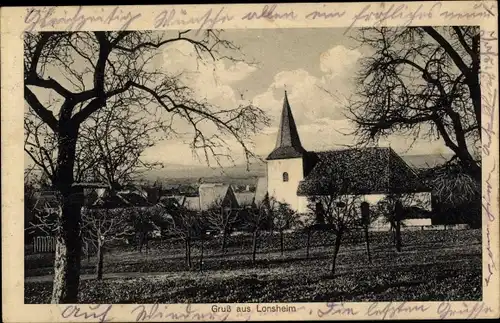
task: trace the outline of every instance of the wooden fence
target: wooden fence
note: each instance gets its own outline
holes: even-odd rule
[[[56,244],[55,237],[51,236],[39,236],[34,238],[33,243],[33,249],[34,253],[44,253],[55,252],[55,246]]]

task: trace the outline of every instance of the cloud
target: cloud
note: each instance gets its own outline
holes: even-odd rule
[[[318,63],[323,74],[318,77],[303,69],[288,71],[282,71],[276,74],[268,89],[254,98],[254,103],[268,113],[274,123],[278,122],[282,107],[283,93],[286,87],[290,104],[297,124],[304,125],[314,123],[319,119],[325,119],[336,120],[345,119],[345,109],[346,99],[352,92],[352,76],[355,71],[357,62],[362,55],[359,51],[348,49],[340,44],[334,47],[320,55]]]
[[[193,91],[195,97],[200,100],[205,100],[214,105],[223,108],[232,108],[242,103],[239,93],[236,93],[231,85],[235,82],[240,81],[250,76],[257,68],[244,62],[228,63],[222,60],[213,60],[208,54],[202,54],[203,59],[199,59],[198,54],[192,45],[186,42],[176,42],[166,48],[163,53],[161,64],[164,68],[164,72],[172,76],[180,75],[179,79]]]
[[[327,51],[323,52],[320,56],[320,70],[325,73],[329,75],[337,75],[341,76],[346,74],[345,73],[355,67],[357,62],[363,55],[356,49],[352,50],[345,47],[341,45],[334,47]]]
[[[351,51],[342,46],[337,46],[320,55],[318,63],[323,74],[318,77],[303,69],[278,72],[266,91],[257,95],[252,99],[252,103],[264,110],[271,119],[271,127],[266,128],[252,138],[249,144],[253,145],[255,154],[265,156],[274,148],[278,124],[283,104],[283,95],[286,88],[295,119],[298,126],[302,141],[306,149],[317,150],[330,149],[332,145],[347,144],[352,140],[342,134],[347,128],[341,96],[351,91],[348,85],[350,74],[361,54],[356,51]],[[236,82],[248,77],[255,71],[255,67],[242,62],[227,65],[220,61],[212,62],[208,60],[200,63],[190,44],[178,43],[178,45],[168,47],[164,52],[162,65],[167,67],[166,72],[176,75],[182,72],[182,81],[194,89],[197,96],[214,104],[224,107],[241,103],[232,86]],[[164,155],[159,157],[166,162],[192,164],[199,164],[197,160],[192,158],[187,144],[190,134],[182,138],[165,141],[157,145],[155,151],[166,150],[171,151],[175,146],[176,156]],[[244,161],[241,148],[233,138],[227,138],[227,144],[236,162]],[[205,129],[210,133],[215,130],[210,128]],[[321,133],[321,140],[318,140],[318,133]],[[155,154],[148,154],[152,159]]]
[[[318,61],[320,69],[323,74],[315,76],[305,70],[301,69],[280,72],[276,74],[268,89],[254,98],[254,103],[264,109],[272,117],[272,125],[256,138],[257,146],[256,153],[262,155],[268,154],[274,147],[281,113],[285,86],[294,117],[297,124],[302,144],[307,150],[318,151],[333,149],[338,149],[351,146],[357,141],[353,133],[355,125],[345,117],[347,99],[354,90],[353,77],[357,69],[359,59],[363,57],[362,53],[356,49],[349,49],[344,46],[338,45],[322,53]],[[414,143],[414,139],[396,134],[380,141],[377,146],[390,146],[401,154],[424,154],[430,151],[441,151],[443,147],[441,142],[437,141],[418,140]]]
[[[162,69],[163,73],[178,78],[180,82],[188,87],[192,92],[192,97],[201,102],[206,102],[213,106],[214,110],[223,109],[231,109],[244,104],[248,104],[248,101],[243,101],[240,95],[232,88],[234,83],[249,77],[257,68],[244,62],[228,63],[222,60],[214,60],[208,55],[203,55],[202,60],[192,45],[186,42],[175,42],[164,49],[162,54],[155,63],[155,67]],[[192,126],[185,118],[177,117],[173,124],[174,130],[180,135],[160,142],[143,154],[147,160],[156,160],[168,163],[193,164],[201,163],[197,158],[193,157],[193,153],[190,147],[194,136],[194,131]],[[213,122],[198,122],[197,126],[207,138],[219,132]],[[236,141],[228,137],[227,146],[241,153]],[[165,154],[158,154],[159,151],[176,152]],[[198,151],[202,158],[203,151]]]
[[[266,90],[252,98],[252,103],[264,110],[272,120],[270,125],[251,138],[254,153],[265,158],[275,146],[280,116],[283,105],[284,90],[286,89],[292,110],[304,148],[311,151],[318,151],[343,148],[353,145],[355,138],[353,134],[354,126],[345,116],[346,99],[353,93],[354,86],[352,78],[358,66],[359,59],[363,57],[360,51],[340,45],[331,48],[319,55],[317,63],[322,74],[315,75],[304,69],[277,72]],[[256,68],[242,62],[230,65],[219,62],[200,63],[185,44],[179,47],[171,48],[164,54],[164,64],[175,65],[173,71],[183,69],[189,71],[185,76],[185,81],[196,90],[196,94],[212,103],[225,107],[241,102],[233,88],[233,83],[251,76]],[[156,152],[161,151],[176,152],[163,154],[149,155],[168,163],[191,164],[204,164],[194,158],[187,144],[178,139],[161,142],[155,149]],[[431,142],[420,140],[410,149],[413,139],[395,135],[379,142],[378,146],[390,146],[399,154],[423,154],[444,149],[442,143],[438,141]],[[236,163],[244,162],[243,151],[237,142],[232,138],[227,138],[227,144]]]

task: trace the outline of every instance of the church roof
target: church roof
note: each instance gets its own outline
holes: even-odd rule
[[[267,160],[280,159],[295,158],[302,157],[306,151],[302,146],[294,119],[292,113],[288,100],[286,92],[285,93],[283,108],[278,133],[275,149],[270,154],[267,158]]]
[[[309,173],[299,184],[297,194],[301,196],[318,195],[329,195],[333,193],[346,194],[378,194],[401,193],[420,192],[429,191],[412,168],[398,155],[391,148],[371,147],[327,151],[314,153],[317,157],[317,162]]]

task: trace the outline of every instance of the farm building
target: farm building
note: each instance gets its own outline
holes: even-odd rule
[[[197,196],[177,196],[176,198],[180,206],[182,206],[191,211],[205,211],[216,204],[220,204],[230,208],[238,208],[238,202],[231,186],[232,185],[219,183],[202,183],[199,187]]]

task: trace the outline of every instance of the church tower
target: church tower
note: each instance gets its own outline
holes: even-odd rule
[[[267,158],[267,170],[268,192],[270,197],[274,197],[276,200],[290,204],[291,208],[300,212],[304,207],[297,195],[297,191],[299,183],[304,177],[304,159],[307,152],[302,146],[297,129],[288,100],[286,90],[285,95],[279,128],[277,136],[276,145],[274,149]]]

